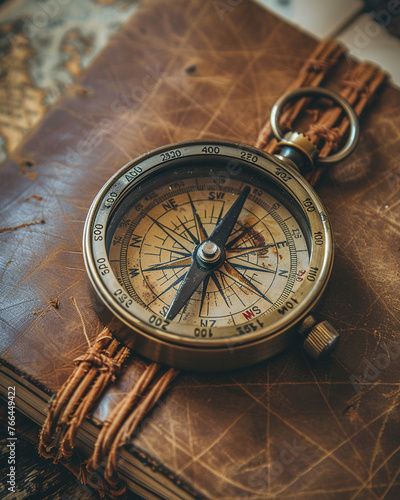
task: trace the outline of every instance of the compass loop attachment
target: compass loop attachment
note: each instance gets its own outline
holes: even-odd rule
[[[286,133],[281,141],[277,145],[279,152],[275,154],[278,158],[287,162],[298,171],[304,175],[306,173],[312,170],[314,163],[317,159],[319,154],[319,150],[315,144],[307,135],[295,131],[291,131]]]
[[[276,102],[271,111],[270,120],[272,130],[276,138],[282,142],[278,143],[282,146],[290,146],[302,152],[308,158],[313,162],[315,157],[320,164],[327,164],[339,162],[347,157],[355,148],[359,139],[360,131],[358,118],[354,110],[347,100],[337,93],[329,89],[317,87],[301,87],[285,94]],[[318,151],[315,145],[310,141],[316,151],[303,139],[305,136],[296,132],[292,132],[288,134],[297,134],[297,136],[289,138],[287,133],[284,137],[279,125],[280,116],[285,105],[290,101],[296,98],[303,97],[309,97],[312,96],[318,96],[327,97],[340,106],[346,114],[349,121],[349,133],[346,142],[341,150],[329,156],[322,158],[318,157]]]

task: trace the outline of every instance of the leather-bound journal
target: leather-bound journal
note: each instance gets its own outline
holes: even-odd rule
[[[6,400],[8,387],[15,387],[15,408],[42,426],[51,395],[58,391],[74,369],[74,360],[80,358],[104,326],[95,301],[82,256],[82,231],[89,208],[100,187],[129,160],[157,147],[189,139],[224,139],[253,145],[276,99],[289,87],[318,42],[250,1],[146,0],[106,46],[78,82],[71,87],[0,169],[0,392]],[[182,370],[118,455],[118,472],[131,490],[146,498],[189,499],[196,498],[219,499],[320,499],[400,498],[400,442],[399,407],[400,341],[399,313],[400,309],[400,91],[388,85],[362,118],[362,132],[359,146],[348,160],[327,169],[316,187],[327,208],[335,237],[335,263],[319,314],[333,323],[342,336],[332,357],[316,364],[297,345],[253,367],[219,373],[200,373]],[[151,362],[133,353],[79,430],[76,443],[82,461],[91,454],[102,423]],[[329,82],[332,89],[345,75],[353,61],[344,56]]]

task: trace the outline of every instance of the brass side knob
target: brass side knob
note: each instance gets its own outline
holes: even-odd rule
[[[309,332],[303,344],[304,349],[313,359],[318,360],[330,354],[337,344],[340,336],[336,329],[327,321],[323,321],[314,325]]]

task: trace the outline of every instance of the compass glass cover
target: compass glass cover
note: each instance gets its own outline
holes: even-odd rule
[[[227,168],[227,160],[215,158],[203,159],[179,159],[168,166],[147,176],[146,180],[127,193],[114,209],[108,225],[105,244],[111,269],[120,284],[134,302],[158,316],[166,317],[194,259],[198,257],[202,243],[207,240],[246,186],[250,189],[225,245],[220,250],[218,263],[208,265],[208,271],[200,283],[173,318],[173,322],[201,327],[225,327],[235,325],[240,335],[240,326],[263,316],[264,322],[269,313],[285,306],[301,285],[309,269],[311,241],[309,225],[296,201],[276,183],[256,169],[236,162]]]

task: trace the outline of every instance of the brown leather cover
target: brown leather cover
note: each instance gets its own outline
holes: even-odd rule
[[[1,264],[0,357],[53,390],[58,390],[73,368],[73,360],[83,354],[87,346],[84,330],[92,340],[102,327],[93,304],[82,257],[82,228],[90,203],[101,186],[124,163],[142,153],[167,143],[194,138],[221,138],[253,143],[274,101],[291,82],[317,42],[249,1],[147,0],[99,56],[76,87],[72,87],[0,171],[0,260]],[[400,217],[400,91],[388,87],[363,121],[361,143],[350,159],[332,169],[321,181],[318,189],[328,208],[336,238],[336,260],[331,281],[324,298],[322,316],[332,321],[343,335],[334,357],[316,366],[297,347],[255,367],[223,374],[180,373],[167,395],[143,423],[132,441],[132,448],[151,463],[160,464],[191,487],[201,498],[332,498],[399,498],[400,486],[397,477],[400,465],[399,384],[400,362],[399,301]],[[96,417],[102,419],[143,368],[143,360],[132,361],[124,375],[97,409]],[[336,76],[343,76],[351,62],[345,57]]]

